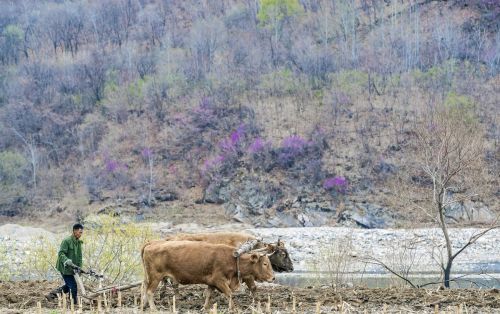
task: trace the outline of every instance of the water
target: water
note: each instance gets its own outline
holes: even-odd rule
[[[361,286],[371,288],[402,287],[405,283],[403,280],[389,274],[373,273],[353,273],[341,274],[336,277],[329,273],[325,272],[294,272],[292,273],[280,273],[276,274],[276,283],[296,287],[306,287],[311,286],[316,287],[326,285],[333,286],[336,282],[341,284],[346,287]],[[456,278],[458,280],[450,283],[451,288],[480,288],[484,289],[495,288],[500,288],[500,273],[478,274],[460,274],[452,274],[452,278]],[[421,285],[434,282],[435,284],[426,285],[426,287],[436,287],[441,285],[440,274],[434,273],[416,273],[409,275],[409,279],[414,285]]]

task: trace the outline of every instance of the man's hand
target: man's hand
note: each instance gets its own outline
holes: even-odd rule
[[[69,259],[64,262],[64,266],[71,267],[75,273],[81,273],[84,271],[81,268],[73,263],[72,260]]]
[[[64,263],[63,265],[66,267],[68,267],[68,266],[73,268],[76,267],[77,267],[72,261],[71,259],[67,259]]]

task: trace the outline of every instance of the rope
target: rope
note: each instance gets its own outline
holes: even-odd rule
[[[242,283],[240,271],[239,262],[239,256],[240,258],[239,254],[236,258],[237,270],[238,279],[240,286]]]

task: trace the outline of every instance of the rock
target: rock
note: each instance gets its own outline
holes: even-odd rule
[[[390,150],[393,151],[399,151],[401,150],[401,146],[397,144],[391,144],[389,147]]]
[[[482,203],[478,202],[478,203],[467,201],[463,203],[455,203],[449,206],[445,210],[445,216],[449,222],[454,223],[466,222],[481,223],[490,223],[494,221],[495,217],[494,213],[486,206]]]
[[[247,216],[245,215],[244,210],[240,207],[242,206],[236,205],[235,210],[235,214],[231,217],[235,220],[241,222],[248,222],[249,220]]]
[[[177,199],[177,195],[173,192],[161,191],[159,191],[155,193],[155,199],[162,202],[173,201]]]
[[[272,217],[267,220],[267,223],[268,227],[300,227],[302,226],[293,214],[294,213],[288,212],[276,212]]]
[[[393,164],[382,161],[381,161],[373,167],[373,171],[377,174],[382,175],[388,175],[393,174],[397,172],[397,167],[394,165]]]
[[[298,221],[300,222],[302,226],[307,227],[312,227],[313,225],[309,219],[310,218],[306,215],[302,213],[299,213],[297,216]]]
[[[122,214],[122,210],[121,208],[116,206],[116,204],[112,204],[101,208],[97,211],[97,214],[102,214],[114,216],[120,216],[121,212]]]
[[[282,195],[282,191],[274,183],[267,181],[262,181],[256,177],[245,177],[243,181],[233,183],[227,185],[227,200],[225,200],[226,213],[232,216],[235,220],[249,222],[258,223],[261,225],[267,223],[262,218]],[[237,195],[237,197],[230,197],[230,195]]]
[[[207,203],[221,204],[225,202],[219,197],[219,193],[223,185],[219,182],[211,182],[207,188],[206,188],[204,196],[204,201]]]
[[[380,206],[371,204],[356,204],[348,209],[339,214],[337,221],[347,226],[351,226],[356,225],[361,227],[370,229],[375,228],[384,228],[389,227],[394,225],[394,217],[390,214],[389,210]]]
[[[14,241],[25,241],[31,239],[44,237],[45,238],[53,239],[55,236],[54,234],[46,230],[41,228],[22,226],[15,224],[7,224],[0,226],[0,236],[4,237],[4,241],[12,240],[12,237],[15,236]]]
[[[158,232],[163,236],[163,235],[167,234],[171,230],[173,226],[172,222],[162,222],[151,226],[153,231]]]
[[[305,205],[305,209],[307,210],[311,210],[325,212],[335,212],[336,210],[335,205],[331,204],[330,203],[330,202],[325,201],[323,202],[312,202]]]

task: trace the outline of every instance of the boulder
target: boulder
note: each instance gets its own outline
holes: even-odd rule
[[[360,203],[356,204],[346,205],[347,209],[343,211],[338,215],[337,222],[347,226],[357,226],[370,229],[375,228],[383,228],[390,227],[394,225],[395,221],[394,215],[387,209],[378,205]]]
[[[176,193],[168,191],[164,191],[163,190],[155,192],[154,198],[158,201],[163,202],[173,201],[177,199],[177,197]]]
[[[480,202],[465,201],[467,202],[458,202],[451,205],[445,208],[445,216],[448,222],[453,223],[491,223],[495,220],[495,216],[493,212],[486,206]]]

